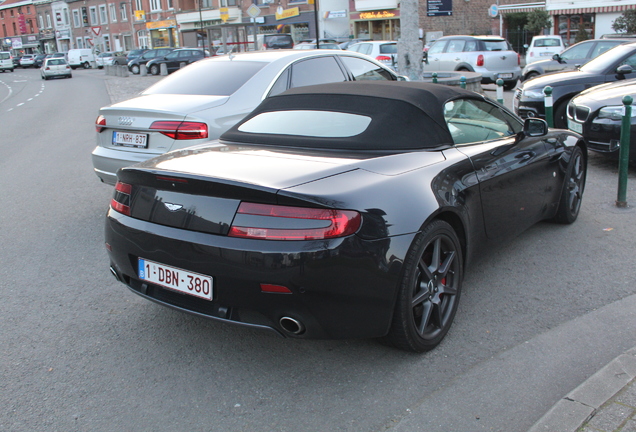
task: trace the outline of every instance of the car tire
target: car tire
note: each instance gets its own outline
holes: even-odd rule
[[[155,64],[152,64],[150,68],[150,73],[153,75],[159,75],[160,71],[159,66]]]
[[[104,66],[97,66],[97,68],[101,70],[103,67]]]
[[[435,348],[444,338],[451,326],[459,303],[463,273],[463,257],[460,242],[454,230],[448,223],[441,220],[434,220],[417,235],[406,257],[390,330],[385,339],[395,347],[411,352],[424,352]]]
[[[578,146],[573,149],[567,169],[558,209],[554,218],[556,222],[564,224],[572,224],[577,218],[579,213],[586,180],[586,164],[582,149]]]
[[[504,81],[503,88],[505,91],[509,91],[514,89],[516,87],[517,83],[516,79],[515,81]]]
[[[569,99],[558,104],[554,109],[553,113],[554,117],[554,121],[553,123],[555,128],[567,129],[567,106],[569,102]]]
[[[139,74],[140,72],[140,66],[135,64],[136,65],[131,66],[131,72],[134,74]]]
[[[539,76],[539,73],[535,72],[529,72],[524,76],[524,80],[522,81],[526,81],[538,76]]]
[[[84,62],[82,66],[83,66],[84,69],[88,69],[90,68],[90,64],[88,62]]]

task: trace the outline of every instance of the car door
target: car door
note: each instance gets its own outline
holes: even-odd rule
[[[437,71],[441,70],[439,65],[441,56],[445,49],[448,42],[447,40],[438,40],[431,46],[427,52],[425,61],[423,63],[423,71]]]
[[[444,71],[452,71],[456,69],[456,65],[463,61],[464,61],[462,53],[463,53],[466,44],[466,40],[462,39],[453,39],[449,40],[444,53],[440,53],[438,62],[439,70]]]
[[[624,74],[619,75],[620,79],[627,79],[636,78],[636,47],[630,54],[626,56],[623,60],[606,70],[605,82],[613,82],[617,80],[617,75],[616,70],[621,66],[625,65],[629,65],[632,69],[632,73]]]
[[[387,70],[365,59],[356,57],[342,56],[338,57],[349,71],[351,74],[351,78],[356,81],[371,80],[397,80],[396,76]]]
[[[478,181],[486,234],[491,239],[501,239],[514,236],[543,218],[546,201],[550,164],[549,148],[542,137],[523,137],[521,121],[494,104],[486,101],[470,99],[461,99],[446,103],[445,117],[457,148],[471,159]]]

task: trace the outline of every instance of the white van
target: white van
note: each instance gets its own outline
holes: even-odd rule
[[[68,51],[67,56],[68,63],[72,69],[76,69],[78,67],[82,67],[86,69],[90,68],[95,61],[95,57],[91,49],[72,49]]]
[[[0,71],[5,72],[5,70],[8,70],[12,72],[14,71],[14,66],[11,53],[7,51],[0,51]]]

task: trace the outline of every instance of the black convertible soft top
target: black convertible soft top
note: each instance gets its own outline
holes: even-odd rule
[[[358,150],[390,150],[429,149],[450,146],[453,142],[445,121],[443,109],[446,102],[459,98],[484,99],[481,95],[460,88],[420,82],[358,81],[308,86],[291,89],[272,97],[267,98],[248,116],[221,136],[221,140],[239,143],[297,147]],[[362,115],[372,118],[371,122],[364,132],[354,136],[342,138],[328,138],[309,136],[243,132],[239,130],[240,126],[262,113],[290,110],[329,111]]]

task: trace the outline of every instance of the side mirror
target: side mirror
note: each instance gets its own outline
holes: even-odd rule
[[[397,81],[409,81],[409,78],[405,76],[399,75],[397,77]]]
[[[523,132],[525,136],[532,137],[538,137],[546,135],[548,132],[548,125],[546,121],[538,118],[527,118],[524,122],[523,128]]]
[[[560,55],[557,53],[552,56],[552,59],[560,63],[562,63],[564,62]]]
[[[529,45],[528,44],[524,44],[523,46],[525,50],[526,48],[526,51],[529,47]]]
[[[633,68],[629,65],[626,64],[619,66],[616,71],[617,74],[624,75],[633,73]]]
[[[426,51],[423,52],[423,56],[422,58],[423,62],[429,63],[428,62],[428,52]]]

